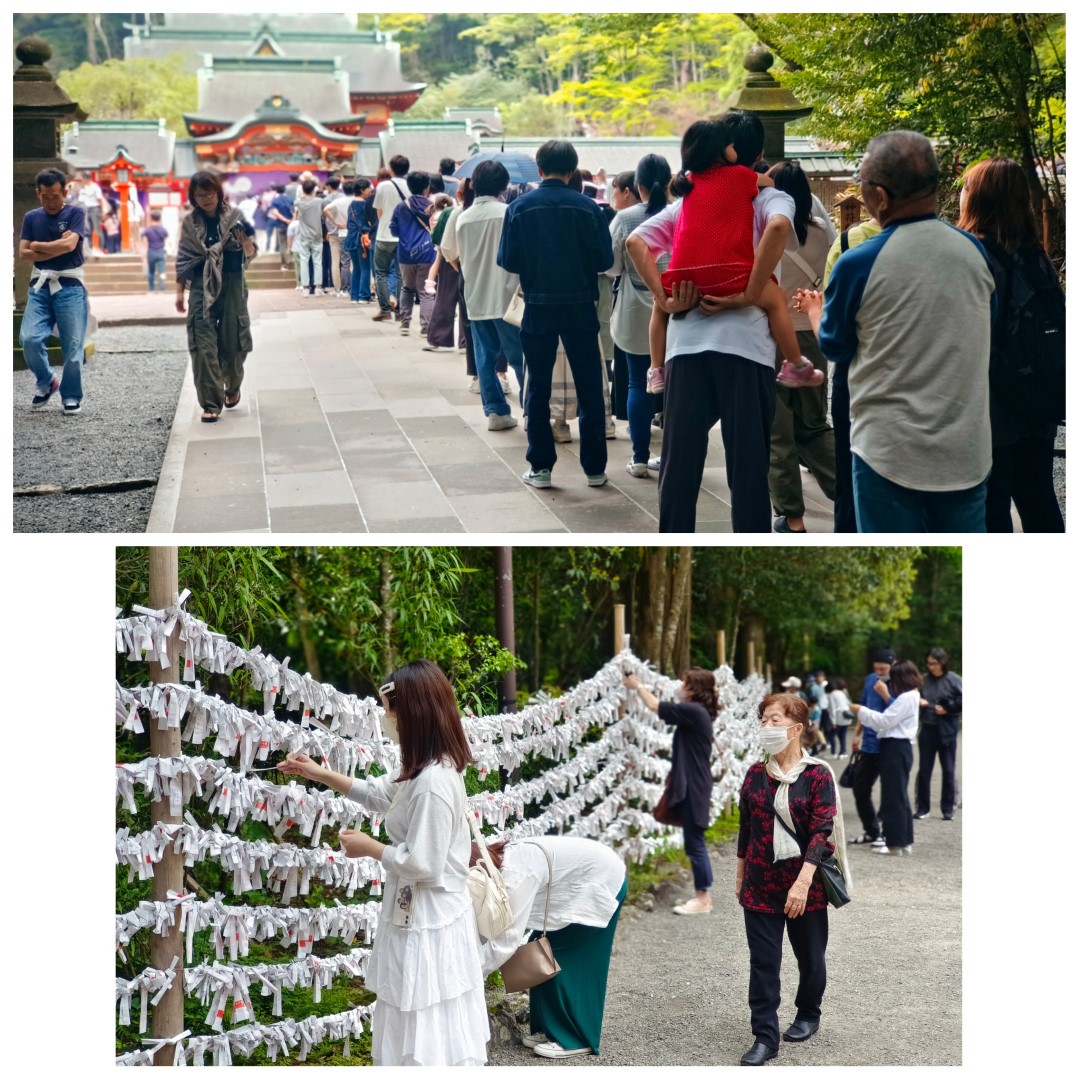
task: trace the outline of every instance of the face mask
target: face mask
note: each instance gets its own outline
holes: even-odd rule
[[[761,727],[759,731],[759,740],[763,750],[772,755],[780,754],[786,747],[793,737],[790,733],[790,729],[786,727]]]
[[[394,742],[399,742],[397,720],[397,716],[388,712],[384,714],[382,722],[382,729],[385,736]]]

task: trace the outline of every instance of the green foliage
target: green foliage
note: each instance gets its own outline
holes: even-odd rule
[[[1026,13],[904,13],[802,14],[794,15],[752,15],[745,18],[793,69],[777,77],[815,109],[805,129],[861,150],[872,136],[891,128],[907,127],[940,139],[943,151],[954,153],[960,166],[989,154],[1004,154],[1021,160],[1036,187],[1034,157],[1051,157],[1064,147],[1064,16]]]
[[[99,64],[83,63],[77,68],[60,72],[56,82],[89,114],[91,120],[120,119],[164,119],[168,128],[181,135],[187,134],[182,114],[194,112],[197,105],[197,77],[186,71],[184,59],[176,55],[159,59],[137,58],[124,60],[112,59]]]
[[[34,35],[43,37],[52,49],[52,56],[47,66],[55,72],[74,68],[90,58],[89,51],[91,36],[96,55],[101,59],[123,55],[123,39],[126,33],[123,24],[130,17],[122,14],[50,13],[14,13],[13,18],[13,41],[16,45],[23,37]]]

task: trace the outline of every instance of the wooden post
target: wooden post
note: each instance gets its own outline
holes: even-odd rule
[[[723,667],[726,662],[726,639],[725,630],[721,629],[716,631],[716,641],[717,663],[717,667]]]
[[[617,655],[626,647],[625,638],[625,604],[614,604],[614,644],[613,655]]]
[[[765,679],[770,692],[772,691],[773,679],[771,664],[766,664],[765,669]]]
[[[754,643],[752,639],[747,642],[747,649],[748,661],[747,665],[748,673],[752,674],[756,672],[755,653]]]
[[[179,917],[175,918],[165,935],[151,934],[151,967],[164,970],[177,958],[172,986],[153,1009],[150,1029],[154,1038],[171,1038],[183,1031],[184,1011],[183,966],[183,937],[179,930]],[[174,547],[150,547],[149,552],[149,606],[160,609],[170,606],[178,592],[178,549]],[[154,901],[165,901],[170,890],[178,894],[185,892],[183,856],[172,852],[170,845],[154,869],[152,896]],[[181,754],[180,729],[159,730],[157,720],[150,720],[150,755],[156,757],[175,757]],[[165,668],[153,662],[148,665],[152,683],[179,683],[182,677],[179,665],[179,626],[170,637],[168,645],[169,666]],[[163,799],[150,805],[151,827],[159,822],[168,824],[179,823],[182,817],[168,815],[168,799]],[[165,1049],[155,1056],[154,1065],[171,1066],[174,1058]]]
[[[516,653],[514,610],[513,573],[512,551],[511,547],[495,547],[494,552],[496,606],[496,633],[502,647],[512,653]],[[498,686],[500,713],[516,712],[516,670],[512,668],[500,680]]]

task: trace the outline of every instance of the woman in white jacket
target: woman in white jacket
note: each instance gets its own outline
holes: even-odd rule
[[[347,856],[380,859],[385,871],[385,898],[365,981],[378,998],[373,1018],[372,1053],[374,1065],[484,1065],[489,1031],[476,922],[466,884],[470,847],[462,771],[472,761],[453,691],[444,673],[433,662],[419,659],[396,670],[381,689],[388,733],[397,737],[402,751],[399,775],[356,780],[320,766],[304,753],[289,754],[281,770],[320,782],[381,815],[391,844],[385,845],[363,831],[345,831],[339,835]]]
[[[606,846],[593,840],[568,836],[542,836],[505,845],[501,842],[488,845],[489,853],[501,870],[514,913],[514,923],[503,935],[482,944],[484,975],[501,966],[519,947],[527,930],[538,936],[546,921],[549,943],[561,969],[555,977],[530,990],[530,1033],[522,1042],[539,1056],[556,1059],[592,1053],[598,1055],[610,957],[618,918],[626,892],[626,872],[622,859]],[[472,862],[480,856],[474,843]]]
[[[913,758],[913,742],[917,733],[922,679],[915,664],[907,660],[894,663],[890,669],[889,684],[879,680],[875,688],[884,698],[891,694],[894,700],[881,712],[852,703],[851,708],[863,726],[876,731],[879,738],[879,761],[881,784],[881,803],[880,814],[886,846],[872,848],[875,853],[898,856],[913,854],[913,817],[908,791]]]

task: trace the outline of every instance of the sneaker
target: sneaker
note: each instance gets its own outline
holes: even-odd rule
[[[64,416],[77,415],[81,410],[81,402],[64,402],[62,406],[62,412]]]
[[[537,470],[528,469],[522,476],[523,481],[527,484],[536,488],[549,488],[552,486],[551,479],[551,470],[547,469]]]
[[[613,420],[609,420],[605,427],[605,439],[611,440],[616,438],[616,427]]]
[[[510,396],[512,393],[511,387],[507,377],[505,374],[499,374],[498,376],[501,387],[503,390],[505,395]]]
[[[786,360],[782,365],[776,382],[780,385],[791,388],[819,387],[825,380],[825,373],[814,367],[810,361],[803,357],[804,363],[801,367],[796,367]]]
[[[409,336],[410,330],[408,322],[402,321],[399,328],[399,333],[403,336]]]
[[[647,372],[646,383],[646,392],[652,394],[658,394],[663,392],[665,383],[665,373],[663,368],[654,368],[650,367]]]
[[[478,377],[474,375],[471,379],[467,388],[469,393],[480,394],[481,392]]]
[[[647,463],[641,462],[636,462],[632,460],[626,465],[626,471],[632,476],[639,478],[644,478],[648,477],[649,472]]]
[[[529,1048],[533,1048],[541,1044],[550,1041],[544,1032],[536,1032],[522,1037],[521,1044]]]
[[[372,317],[372,321],[380,322],[381,321],[389,321],[393,317],[391,312],[389,310],[385,311],[380,310],[379,312]]]
[[[297,285],[296,287],[296,291],[300,292],[304,292],[306,291],[306,287],[302,285]]]
[[[430,344],[426,344],[422,346],[422,351],[437,353],[442,352],[448,352],[453,351],[449,348]]]
[[[564,1058],[592,1053],[591,1048],[587,1047],[566,1049],[554,1041],[548,1041],[537,1045],[533,1047],[534,1054],[548,1058]]]
[[[321,291],[323,296],[334,296],[335,294],[333,288],[323,288]]]
[[[568,424],[556,422],[553,425],[554,442],[559,443],[570,443],[572,440],[571,430]]]
[[[649,459],[647,466],[649,470],[658,472],[660,470],[661,460],[660,454]]]
[[[922,820],[930,816],[930,810],[920,811],[913,815],[914,820]]]
[[[53,395],[58,392],[60,385],[59,379],[54,377],[47,393],[43,394],[35,394],[32,398],[31,407],[36,409],[45,406]]]
[[[587,484],[591,487],[601,487],[607,485],[607,480],[606,473],[600,473],[602,474],[587,475]]]
[[[517,418],[509,414],[490,414],[487,419],[487,427],[489,431],[497,431],[510,429],[515,427],[519,424]]]
[[[710,913],[712,909],[711,901],[706,902],[701,900],[696,896],[681,904],[677,905],[673,909],[674,913],[680,915],[693,915]]]

